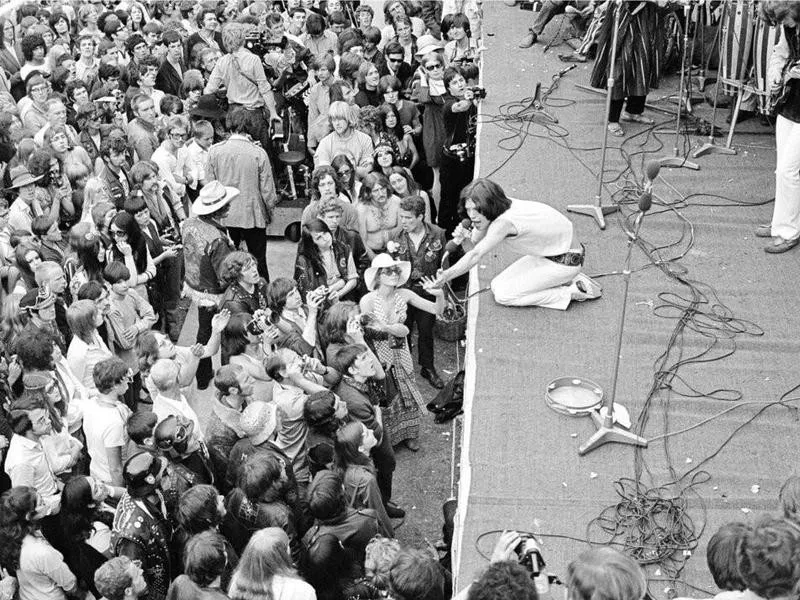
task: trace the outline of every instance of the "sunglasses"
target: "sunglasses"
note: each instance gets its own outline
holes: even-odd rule
[[[124,232],[119,230],[112,230],[109,232],[111,236],[116,237],[122,237],[128,235]]]
[[[426,71],[431,72],[438,69],[442,69],[443,67],[441,64],[437,63],[435,64],[430,64],[425,66]]]
[[[404,59],[400,58],[386,58],[387,62],[396,63],[400,63]]]
[[[176,133],[172,132],[174,133],[169,133],[172,138],[185,140],[189,138],[188,134],[184,133]]]
[[[392,267],[388,267],[384,268],[381,270],[381,274],[388,275],[400,275],[402,271],[400,267],[394,266]]]

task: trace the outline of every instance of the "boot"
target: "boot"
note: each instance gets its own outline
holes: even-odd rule
[[[519,48],[529,48],[535,44],[539,36],[532,30],[534,29],[529,29],[527,34],[523,37],[519,44]]]

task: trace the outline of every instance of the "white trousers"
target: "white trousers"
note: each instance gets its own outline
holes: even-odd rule
[[[800,236],[800,123],[793,122],[779,115],[776,122],[776,139],[777,159],[775,173],[775,199],[773,216],[771,226],[771,234],[786,239],[791,239]]]
[[[572,292],[568,286],[581,271],[581,266],[566,266],[538,256],[524,256],[503,271],[492,280],[491,287],[495,299],[499,304],[511,306],[539,306],[561,310],[566,310],[570,304]]]

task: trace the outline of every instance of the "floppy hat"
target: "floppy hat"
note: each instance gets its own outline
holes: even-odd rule
[[[240,417],[240,426],[243,432],[249,437],[251,442],[254,446],[258,446],[270,438],[274,433],[277,426],[277,407],[274,403],[270,403],[257,401],[248,405],[242,413]]]
[[[216,94],[208,94],[206,95],[201,95],[198,99],[197,104],[194,108],[190,110],[190,115],[194,117],[201,117],[216,120],[225,118],[226,112],[220,109]]]
[[[15,189],[32,184],[40,180],[44,176],[33,176],[25,165],[21,165],[11,169],[12,186],[8,189]]]
[[[417,51],[415,55],[418,57],[422,57],[431,52],[445,48],[444,43],[433,36],[427,34],[419,37],[417,41]]]
[[[378,274],[381,269],[395,266],[400,267],[401,271],[398,287],[403,285],[409,279],[411,271],[411,263],[407,261],[400,261],[396,260],[389,254],[384,253],[378,255],[373,259],[370,267],[366,269],[364,276],[366,285],[369,290],[374,290]]]
[[[237,188],[222,185],[220,182],[215,180],[208,183],[202,188],[196,200],[193,202],[192,207],[194,214],[201,216],[211,214],[222,208],[234,198],[240,194]]]

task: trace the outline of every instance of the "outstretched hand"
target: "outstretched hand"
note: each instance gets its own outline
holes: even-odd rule
[[[424,277],[420,279],[423,289],[427,292],[433,295],[439,295],[444,293],[443,288],[446,283],[446,280],[443,275],[443,271],[439,270],[436,277]]]
[[[212,331],[221,332],[225,329],[231,317],[231,312],[227,309],[222,309],[221,311],[213,316],[211,323]]]
[[[503,531],[494,547],[490,561],[493,563],[512,560],[517,560],[515,549],[522,539],[518,532],[514,531]]]

